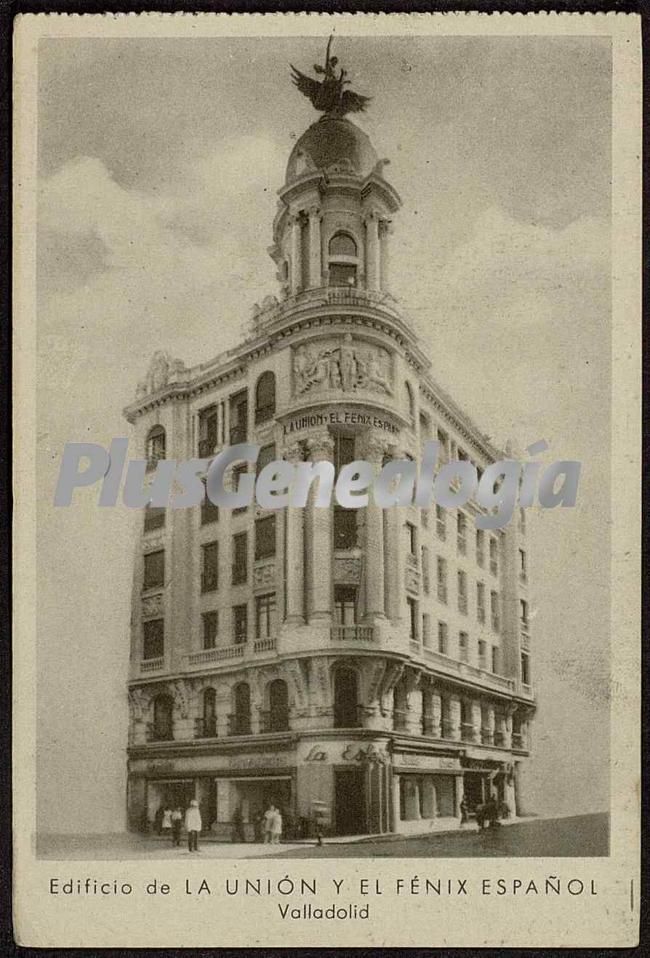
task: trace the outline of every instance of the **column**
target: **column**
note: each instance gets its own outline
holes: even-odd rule
[[[455,801],[455,805],[456,817],[461,818],[461,811],[460,807],[464,796],[464,779],[462,774],[456,776]]]
[[[377,618],[385,618],[384,561],[384,510],[377,506],[371,493],[365,512],[365,541],[364,545],[365,577],[365,615],[371,622]],[[364,445],[365,458],[375,467],[376,472],[380,471],[385,445],[376,439],[369,437]]]
[[[309,223],[309,283],[310,287],[320,287],[322,283],[321,246],[321,212],[319,206],[311,206],[308,211]]]
[[[438,738],[441,736],[442,706],[442,700],[440,692],[434,690],[432,694],[431,723],[431,736]]]
[[[307,597],[309,612],[309,621],[323,619],[331,621],[332,601],[332,510],[328,508],[315,508],[315,482],[311,489],[308,504],[308,531],[307,540],[308,580]],[[331,461],[333,453],[334,444],[330,434],[326,431],[313,437],[307,442],[310,462]]]
[[[505,718],[504,737],[504,747],[511,749],[512,747],[513,711],[509,710]]]
[[[225,445],[230,445],[230,404],[227,398],[223,403],[223,414],[222,423],[223,441]]]
[[[389,291],[389,236],[392,231],[390,220],[382,219],[379,224],[380,252],[380,289],[386,292]]]
[[[231,784],[228,779],[216,779],[217,803],[217,822],[231,822],[230,798]]]
[[[379,214],[373,210],[368,213],[365,218],[366,234],[366,285],[369,290],[379,291],[379,285]]]
[[[286,594],[286,609],[285,618],[287,622],[302,623],[304,619],[304,518],[305,510],[301,508],[286,508],[285,568]],[[302,448],[296,443],[285,449],[283,458],[288,462],[296,463],[302,460]]]
[[[480,700],[473,700],[470,705],[470,711],[473,741],[477,743],[481,742],[482,713]]]
[[[461,703],[460,698],[456,695],[451,695],[449,701],[450,729],[450,733],[449,738],[455,741],[459,741],[461,736]]]
[[[301,230],[300,217],[297,215],[291,215],[288,221],[290,232],[290,256],[291,260],[290,265],[290,285],[291,293],[295,294],[300,290],[301,286],[302,273],[301,254]]]
[[[489,705],[484,706],[483,713],[482,739],[484,744],[494,745],[495,737],[495,731],[496,723],[494,706],[487,704]]]
[[[422,817],[425,819],[435,819],[437,816],[437,808],[436,795],[433,776],[430,775],[423,778],[422,783]]]

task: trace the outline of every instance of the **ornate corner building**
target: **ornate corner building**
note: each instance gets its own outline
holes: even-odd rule
[[[133,592],[129,694],[128,813],[130,828],[150,828],[163,806],[199,799],[205,830],[229,837],[234,818],[247,830],[270,800],[283,807],[286,830],[297,833],[319,808],[327,829],[337,834],[427,831],[459,822],[461,800],[471,810],[495,793],[513,815],[522,813],[522,769],[529,753],[534,697],[531,681],[525,515],[498,531],[476,531],[473,504],[457,510],[377,507],[364,508],[243,509],[218,509],[206,499],[202,507],[172,510],[146,508],[137,542]],[[470,459],[479,470],[503,456],[430,377],[428,360],[388,289],[391,222],[402,204],[366,134],[334,109],[310,126],[292,149],[273,227],[272,256],[277,265],[280,295],[264,300],[242,345],[192,369],[158,352],[125,415],[134,428],[136,445],[154,466],[161,459],[209,458],[226,446],[249,440],[263,447],[257,468],[272,460],[333,460],[337,468],[360,457],[380,464],[390,458],[419,458],[424,440],[438,439],[445,459]],[[246,465],[232,469],[235,486]]]

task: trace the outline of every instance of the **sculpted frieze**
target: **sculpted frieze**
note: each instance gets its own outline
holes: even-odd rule
[[[295,349],[293,359],[294,395],[327,391],[340,391],[347,393],[362,391],[381,393],[389,396],[393,396],[391,356],[389,352],[381,347],[354,340],[349,332],[342,338],[321,341],[317,344],[300,346]]]

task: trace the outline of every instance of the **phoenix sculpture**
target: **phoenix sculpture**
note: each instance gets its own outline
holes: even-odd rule
[[[322,81],[315,80],[304,74],[291,64],[292,80],[301,93],[307,97],[316,109],[330,116],[341,117],[347,113],[364,111],[371,98],[344,88],[352,82],[347,78],[347,71],[341,68],[338,77],[336,71],[338,58],[330,55],[332,37],[330,37],[327,44],[325,65],[314,64],[314,71],[323,77]]]

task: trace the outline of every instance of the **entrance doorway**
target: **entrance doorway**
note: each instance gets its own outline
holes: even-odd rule
[[[147,782],[147,822],[148,828],[156,832],[160,831],[164,809],[182,808],[183,813],[189,805],[191,800],[195,797],[195,784],[194,779],[189,780],[181,780],[167,781],[163,780],[151,781]]]
[[[366,801],[365,774],[363,769],[353,768],[336,768],[334,772],[334,815],[335,833],[339,835],[349,835],[362,834],[367,830],[366,815]]]
[[[483,804],[487,800],[489,793],[486,780],[487,776],[483,773],[477,772],[464,772],[463,781],[464,796],[470,813],[473,813],[478,806]]]

